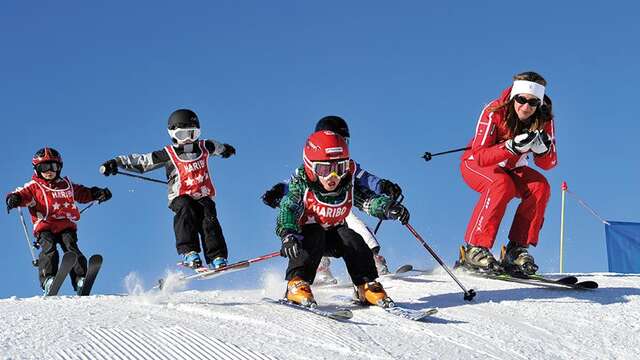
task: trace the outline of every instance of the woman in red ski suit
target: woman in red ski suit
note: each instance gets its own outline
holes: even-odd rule
[[[465,183],[481,195],[474,209],[465,234],[466,249],[462,252],[462,262],[474,268],[501,270],[517,270],[533,274],[537,269],[533,257],[526,251],[530,244],[536,247],[550,193],[549,183],[541,173],[528,166],[528,159],[531,155],[535,164],[545,171],[557,166],[557,157],[551,101],[544,93],[546,82],[538,73],[526,72],[515,76],[513,85],[503,91],[501,95],[486,106],[480,115],[470,147],[462,156],[461,171]],[[496,235],[508,204],[514,197],[521,198],[509,234],[509,242],[501,263],[497,262],[489,250],[493,247]]]

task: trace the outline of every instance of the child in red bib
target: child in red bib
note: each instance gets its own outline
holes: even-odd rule
[[[174,227],[177,253],[182,256],[182,264],[195,269],[204,266],[199,254],[202,249],[206,263],[212,268],[219,268],[227,264],[228,251],[222,229],[218,219],[214,200],[216,191],[210,175],[208,161],[210,156],[216,155],[227,158],[235,154],[235,149],[230,145],[220,143],[214,140],[199,140],[200,130],[199,118],[192,110],[180,109],[170,115],[168,123],[168,131],[173,143],[159,150],[145,154],[132,154],[111,159],[103,164],[105,176],[117,174],[119,168],[141,173],[165,167],[169,187],[168,192],[169,207],[174,213]]]
[[[112,195],[108,188],[88,187],[73,183],[66,177],[60,177],[63,162],[59,152],[52,148],[46,147],[37,151],[32,160],[34,174],[31,181],[7,195],[6,200],[8,211],[17,207],[28,207],[34,227],[33,233],[36,237],[41,248],[38,261],[40,284],[46,294],[58,268],[59,256],[56,245],[60,245],[64,252],[75,252],[78,260],[70,274],[74,290],[78,291],[82,286],[87,269],[87,261],[77,245],[77,226],[75,222],[80,219],[80,213],[75,202],[86,203],[93,201],[103,202],[109,200]]]

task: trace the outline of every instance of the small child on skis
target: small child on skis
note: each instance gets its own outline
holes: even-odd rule
[[[389,273],[385,257],[380,254],[380,245],[375,235],[363,221],[352,212],[345,219],[348,226],[362,236],[366,243],[372,251],[377,270],[380,275],[385,275]],[[394,199],[398,197],[402,194],[402,190],[400,186],[388,180],[379,178],[363,169],[356,162],[356,181],[378,194],[385,194]],[[348,144],[350,138],[350,134],[348,126],[345,120],[341,117],[333,115],[322,117],[315,126],[315,131],[327,130],[332,131],[345,138]],[[262,199],[265,204],[275,209],[279,207],[281,200],[288,190],[288,183],[281,182],[275,185],[263,194]],[[330,258],[325,256],[321,260],[320,264],[318,268],[315,282],[321,284],[334,284],[338,282],[330,271]]]
[[[354,285],[354,296],[363,304],[370,304],[386,307],[394,305],[380,283],[376,281],[378,275],[371,250],[360,235],[348,227],[345,220],[354,205],[370,215],[385,219],[396,219],[405,224],[409,221],[409,211],[402,205],[394,202],[385,195],[378,195],[355,181],[355,163],[350,157],[348,145],[344,137],[330,131],[318,131],[308,137],[303,154],[304,165],[296,170],[289,185],[289,190],[280,203],[280,211],[277,220],[276,234],[281,238],[281,254],[289,259],[286,277],[287,283],[286,300],[306,306],[316,306],[310,287],[315,278],[318,266],[323,256],[342,257]]]
[[[96,201],[101,203],[110,199],[112,195],[108,188],[88,187],[73,183],[66,177],[60,176],[63,165],[62,157],[58,151],[48,146],[37,151],[33,157],[32,162],[34,173],[30,182],[6,195],[7,212],[16,207],[28,207],[34,227],[33,233],[36,237],[41,248],[38,261],[39,279],[45,296],[49,294],[49,290],[58,269],[59,257],[57,245],[61,247],[64,252],[74,252],[77,256],[76,263],[71,271],[70,276],[74,290],[80,294],[87,271],[87,260],[78,247],[77,226],[75,222],[80,219],[80,213],[74,202],[85,203]]]
[[[235,148],[228,144],[223,144],[213,140],[199,140],[200,132],[200,122],[194,111],[186,109],[180,109],[173,112],[168,119],[168,131],[173,143],[151,153],[119,156],[104,163],[101,170],[105,176],[118,174],[118,168],[142,173],[164,167],[169,185],[168,193],[169,207],[174,213],[174,226],[177,253],[182,257],[182,265],[195,269],[203,267],[203,263],[200,257],[201,244],[206,264],[212,269],[217,269],[227,265],[228,252],[221,226],[218,220],[214,199],[216,191],[209,173],[208,157],[218,155],[226,159],[235,154]]]

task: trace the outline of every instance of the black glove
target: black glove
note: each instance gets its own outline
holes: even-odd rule
[[[118,167],[117,162],[115,159],[111,159],[102,164],[101,168],[100,166],[100,171],[104,176],[115,175],[118,173]]]
[[[303,236],[299,234],[290,233],[282,237],[282,244],[280,252],[281,256],[288,258],[293,259],[297,258],[300,254],[301,251],[299,243],[303,238]]]
[[[285,194],[285,190],[286,184],[282,183],[277,183],[279,184],[274,185],[271,189],[266,191],[262,196],[262,200],[264,204],[274,209],[279,207],[280,202],[282,198]]]
[[[381,179],[379,183],[379,186],[382,193],[387,195],[393,199],[398,199],[398,197],[402,194],[402,190],[400,186],[397,184],[385,179]]]
[[[552,141],[550,137],[543,129],[538,132],[538,136],[531,147],[532,152],[537,155],[543,155],[547,153],[550,149]]]
[[[236,151],[234,147],[228,144],[222,144],[224,145],[224,149],[220,156],[223,158],[228,158],[231,156],[236,154]]]
[[[98,201],[100,203],[104,202],[112,198],[112,194],[108,188],[104,188],[104,189],[96,187],[91,187],[90,189],[93,199]]]
[[[506,148],[515,155],[520,155],[530,151],[530,150],[538,135],[538,133],[534,131],[528,131],[521,134],[517,135],[512,139],[507,140],[505,143]]]
[[[404,225],[408,224],[410,216],[409,210],[401,204],[396,203],[391,205],[387,210],[385,216],[387,219],[398,220]]]
[[[9,213],[11,209],[15,208],[19,206],[21,202],[21,197],[19,194],[15,193],[11,193],[7,195],[6,200],[7,209],[7,213]]]

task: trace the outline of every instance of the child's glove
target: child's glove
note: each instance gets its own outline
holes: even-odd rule
[[[280,252],[281,256],[291,259],[295,259],[299,256],[301,251],[299,243],[303,238],[303,236],[299,234],[290,233],[282,237],[282,244]]]
[[[268,190],[263,194],[262,199],[263,203],[268,206],[275,209],[275,208],[279,207],[281,200],[285,194],[285,183],[279,183],[275,185],[269,190]]]
[[[402,194],[402,190],[400,186],[397,184],[385,179],[381,179],[379,183],[380,190],[382,193],[387,195],[393,199],[398,199],[398,197]]]
[[[387,210],[385,216],[387,219],[398,220],[404,225],[405,225],[409,222],[410,214],[408,209],[401,204],[391,204]]]
[[[223,144],[225,148],[221,154],[221,157],[225,158],[229,158],[231,156],[236,154],[236,151],[234,147],[228,144]]]
[[[108,188],[101,189],[101,188],[96,187],[92,187],[91,189],[90,187],[91,194],[94,200],[96,200],[100,203],[104,202],[112,198],[112,194]]]
[[[117,161],[114,159],[110,159],[102,164],[101,168],[100,166],[100,171],[104,176],[115,175],[118,173],[118,168]]]
[[[7,213],[9,213],[11,209],[15,208],[19,206],[21,202],[21,197],[19,194],[15,193],[11,193],[7,195],[6,200],[7,209]]]

